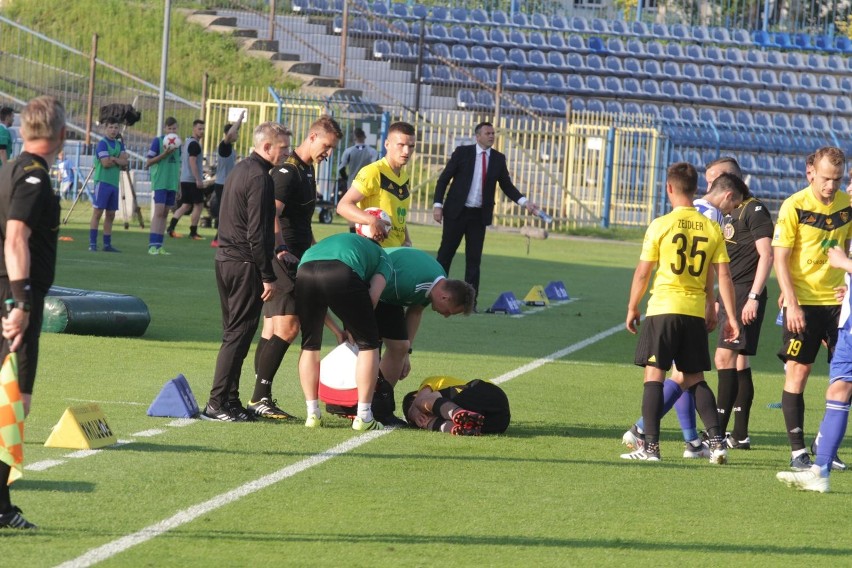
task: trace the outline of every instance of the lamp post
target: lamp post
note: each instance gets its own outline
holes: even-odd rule
[[[164,10],[163,31],[160,79],[158,102],[158,113],[157,136],[162,135],[162,131],[165,118],[165,102],[167,75],[169,43],[170,19],[170,14],[171,0],[165,0]]]

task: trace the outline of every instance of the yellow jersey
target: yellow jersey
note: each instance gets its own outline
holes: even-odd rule
[[[409,190],[409,178],[407,173],[403,172],[398,176],[394,173],[386,159],[382,159],[362,167],[351,186],[365,197],[357,204],[362,210],[373,207],[378,207],[387,213],[391,219],[391,227],[385,240],[381,243],[383,247],[398,247],[403,245],[405,241],[406,218],[410,204],[411,198]]]

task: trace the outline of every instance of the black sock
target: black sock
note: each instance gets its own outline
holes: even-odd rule
[[[796,394],[782,391],[782,411],[784,415],[788,438],[792,451],[800,450],[805,448],[803,427],[804,411],[805,404],[803,394]]]
[[[729,369],[718,369],[717,409],[720,432],[724,434],[727,430],[731,414],[738,391],[737,371],[734,367]]]
[[[659,433],[663,404],[663,382],[649,381],[644,383],[642,406],[642,413],[644,424],[646,446],[649,444],[656,444],[659,440]]]
[[[271,390],[274,377],[278,370],[290,343],[274,334],[267,342],[259,356],[257,364],[257,374],[254,392],[252,401],[258,401],[262,398],[271,398],[272,394]]]
[[[733,407],[734,427],[732,433],[735,439],[740,441],[745,440],[748,436],[748,431],[750,412],[754,397],[754,388],[751,368],[746,368],[737,372],[738,387],[736,400]]]
[[[190,236],[196,236],[197,234],[197,230],[198,226],[196,225],[194,226],[190,226]]]
[[[718,420],[716,399],[712,391],[705,381],[701,381],[689,389],[693,394],[695,399],[696,409],[705,427],[708,437],[712,440],[715,438],[720,439],[721,437]]]
[[[258,341],[255,353],[254,360],[254,370],[255,378],[257,378],[259,361],[262,352],[268,342],[268,339],[261,337]]]
[[[169,224],[168,231],[166,232],[173,232],[175,229],[178,222],[178,219],[174,217],[173,216]]]
[[[349,232],[352,233],[356,233],[356,229],[353,225],[353,227],[349,227]]]
[[[12,467],[4,462],[0,462],[0,514],[8,512],[12,507],[9,487],[7,483]]]

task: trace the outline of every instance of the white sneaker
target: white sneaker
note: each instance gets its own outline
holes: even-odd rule
[[[323,426],[323,421],[322,417],[317,415],[309,414],[304,425],[308,428],[318,428]]]
[[[697,446],[691,442],[685,442],[685,449],[682,458],[691,459],[706,458],[705,459],[711,458],[711,450],[707,444],[699,441]]]
[[[625,432],[622,438],[622,444],[632,450],[644,448],[644,440],[639,433],[635,425]]]
[[[794,487],[800,490],[813,491],[823,493],[829,492],[829,478],[820,476],[818,465],[803,471],[786,471],[777,473],[776,478],[790,487]]]
[[[352,425],[352,429],[360,431],[378,430],[382,430],[385,428],[381,423],[374,419],[370,421],[365,421],[358,416],[356,416],[353,421]]]
[[[654,453],[646,452],[643,447],[630,453],[621,454],[621,459],[631,460],[654,461],[658,462],[662,460],[659,453]]]
[[[723,465],[727,464],[728,460],[728,454],[727,449],[723,446],[725,445],[721,445],[710,452],[709,461],[714,464]]]

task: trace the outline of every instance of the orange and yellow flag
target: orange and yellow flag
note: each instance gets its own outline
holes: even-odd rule
[[[24,406],[18,383],[18,366],[16,353],[10,353],[5,359],[0,370],[0,461],[11,466],[9,478],[5,483],[10,484],[22,476],[23,470]]]

